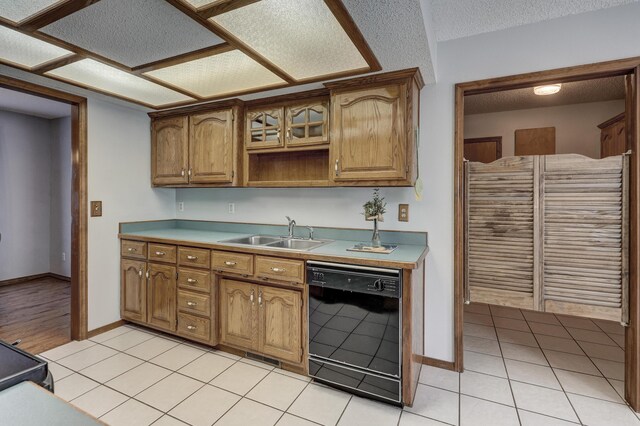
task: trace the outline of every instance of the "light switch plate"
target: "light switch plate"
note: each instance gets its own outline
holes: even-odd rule
[[[102,215],[102,201],[91,201],[90,205],[91,217],[101,217]]]
[[[408,222],[409,220],[409,204],[399,204],[398,209],[398,221],[403,222]]]

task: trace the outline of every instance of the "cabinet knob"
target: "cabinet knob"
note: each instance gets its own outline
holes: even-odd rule
[[[181,176],[184,177],[185,175],[185,169],[181,169]]]
[[[250,294],[250,300],[253,305],[254,299],[254,290],[252,290]]]
[[[339,176],[340,172],[339,171],[339,159],[336,159],[334,168],[335,170],[335,175],[338,176]]]
[[[138,273],[138,274],[141,278],[143,276],[143,272],[141,268]]]
[[[197,305],[197,303],[192,301],[187,301],[187,305],[192,307]]]
[[[196,330],[197,327],[192,325],[188,325],[187,328],[187,329],[191,331]]]
[[[224,261],[225,265],[229,266],[233,266],[237,265],[237,262],[233,261]]]
[[[262,305],[262,292],[260,289],[259,294],[258,301],[259,303],[260,308]]]
[[[188,176],[191,176],[192,174],[192,168],[189,168],[188,171]]]
[[[187,278],[187,283],[194,284],[198,282],[198,280],[190,278]]]
[[[187,259],[190,260],[197,260],[197,256],[189,255],[187,255]]]

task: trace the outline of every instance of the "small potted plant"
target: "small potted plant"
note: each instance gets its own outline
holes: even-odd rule
[[[373,221],[374,225],[373,231],[372,242],[372,247],[380,247],[381,243],[378,228],[378,221],[382,222],[384,220],[383,215],[386,211],[386,202],[384,202],[384,197],[380,197],[379,190],[380,189],[376,188],[373,191],[373,198],[363,205],[365,220],[369,221]]]

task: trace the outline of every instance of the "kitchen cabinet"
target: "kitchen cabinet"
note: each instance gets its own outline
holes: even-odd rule
[[[234,138],[233,111],[230,109],[202,114],[194,115],[189,118],[189,182],[194,183],[228,183],[232,182],[234,170],[234,159],[237,154],[235,149]]]
[[[148,315],[147,322],[152,325],[167,331],[176,331],[176,311],[177,313],[176,298],[177,285],[176,278],[176,267],[173,266],[150,263],[148,265],[148,303],[147,301]]]
[[[146,290],[147,286],[146,279],[146,262],[127,259],[123,259],[121,263],[121,314],[122,318],[141,322],[146,322]]]
[[[289,106],[285,109],[286,121],[286,146],[291,147],[324,144],[329,143],[328,126],[328,101],[319,101],[317,102],[306,103]]]
[[[627,144],[625,126],[625,114],[622,113],[598,125],[601,130],[600,144],[600,159],[614,155],[619,155],[625,153]]]
[[[221,279],[219,288],[220,296],[220,337],[221,343],[244,348],[248,350],[258,350],[257,330],[258,322],[256,299],[257,295],[258,285],[225,279]]]
[[[282,127],[284,112],[283,108],[270,108],[268,109],[251,110],[246,113],[245,121],[246,125],[245,145],[246,149],[255,149],[281,147],[283,146]]]
[[[153,121],[152,126],[152,145],[151,149],[152,163],[152,183],[156,185],[188,184],[188,177],[187,173],[188,165],[188,118],[185,116],[178,117],[171,117]]]

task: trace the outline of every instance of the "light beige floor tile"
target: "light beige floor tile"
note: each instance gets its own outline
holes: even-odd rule
[[[529,363],[506,359],[505,362],[510,380],[513,380],[560,390],[561,388],[551,368],[547,366],[534,365]]]
[[[620,380],[608,379],[608,380],[622,399],[624,399],[625,390],[624,381]]]
[[[503,329],[496,329],[498,336],[498,340],[502,343],[508,343],[517,344],[534,347],[539,347],[533,334],[529,332],[525,332],[513,330]]]
[[[55,361],[73,354],[93,346],[97,344],[90,340],[84,340],[82,341],[73,341],[40,354],[41,355],[51,361]]]
[[[407,411],[403,411],[399,422],[397,426],[443,426],[448,424],[441,422],[421,416],[411,413]]]
[[[338,423],[339,426],[368,426],[372,425],[383,426],[397,426],[401,413],[401,409],[393,406],[354,396],[347,406]]]
[[[468,323],[465,322],[463,332],[465,337],[469,336],[493,340],[497,340],[496,333],[494,327]]]
[[[478,426],[482,425],[501,426],[519,426],[518,416],[515,408],[509,407],[491,402],[463,395],[460,395],[460,426]]]
[[[473,352],[465,351],[464,354],[464,365],[466,370],[468,370],[493,375],[506,378],[507,377],[503,359],[502,358]]]
[[[487,326],[493,326],[494,324],[491,315],[480,314],[471,312],[465,312],[463,318],[465,323],[475,324]]]
[[[121,326],[116,328],[100,334],[99,334],[89,339],[95,342],[100,343],[110,339],[131,331],[132,329],[125,326]]]
[[[618,362],[593,358],[592,360],[605,377],[611,379],[620,380],[624,380],[624,362]]]
[[[596,319],[592,321],[601,329],[608,334],[623,335],[625,334],[625,328],[619,322],[609,321]]]
[[[237,361],[211,353],[205,353],[205,354],[186,365],[179,370],[180,373],[204,382],[209,382]]]
[[[456,392],[459,392],[459,373],[452,371],[427,365],[423,365],[421,371],[419,382],[428,385]]]
[[[568,392],[606,400],[608,401],[621,403],[623,402],[617,393],[605,378],[599,377],[573,372],[562,370],[554,370],[565,392]]]
[[[134,399],[129,399],[121,405],[102,416],[100,419],[110,426],[147,426],[154,422],[161,417],[163,413]]]
[[[136,399],[162,411],[167,412],[196,391],[203,386],[201,382],[195,380],[179,374],[174,373],[136,395]]]
[[[165,415],[159,419],[155,422],[154,421],[153,426],[190,426],[185,423],[167,415]]]
[[[324,425],[335,425],[339,419],[350,399],[351,395],[334,389],[314,384],[309,384],[288,410],[290,413]]]
[[[608,425],[623,426],[638,426],[640,423],[638,419],[627,405],[613,403],[583,396],[572,394],[568,394],[568,396],[582,422],[587,425],[602,426]]]
[[[199,349],[186,345],[182,344],[172,348],[156,357],[152,358],[149,362],[156,364],[168,369],[176,371],[201,356],[205,354],[205,352]]]
[[[594,358],[598,358],[613,361],[620,362],[624,362],[624,352],[621,348],[617,347],[586,342],[579,342],[579,344],[589,357]]]
[[[523,316],[519,309],[515,308],[507,307],[502,306],[490,305],[490,309],[493,317],[500,317],[516,319],[524,320]]]
[[[52,375],[54,379],[54,383],[74,373],[69,369],[54,362],[50,361],[48,364],[48,368]]]
[[[564,392],[560,390],[555,390],[518,382],[512,382],[512,387],[517,407],[545,415],[570,421],[577,422],[578,420],[572,407]]]
[[[578,423],[574,423],[558,419],[527,411],[523,410],[518,410],[519,415],[522,426],[574,426]]]
[[[117,354],[116,350],[100,345],[96,345],[84,350],[73,354],[58,360],[57,362],[62,365],[75,371],[79,371],[89,366],[106,359]]]
[[[82,370],[80,373],[86,376],[101,383],[104,383],[130,370],[143,363],[144,361],[123,353],[118,353],[118,354],[92,365]]]
[[[149,360],[161,354],[178,345],[178,342],[162,337],[154,337],[128,349],[124,352],[131,355],[148,361]]]
[[[426,417],[454,425],[458,424],[458,418],[459,394],[452,392],[419,384],[416,393],[412,407],[405,407],[405,410]]]
[[[239,360],[243,358],[239,356],[231,353],[219,350],[213,349],[209,351],[214,354],[226,357],[233,360]]]
[[[487,304],[477,303],[472,303],[464,305],[464,313],[468,312],[491,315],[490,314],[490,310],[488,305]]]
[[[275,366],[256,360],[248,358],[243,358],[239,361],[248,364],[265,369],[270,370],[268,371],[274,370]]]
[[[537,335],[536,338],[541,348],[554,350],[564,352],[580,355],[584,355],[584,351],[580,347],[574,340],[570,339],[565,339],[551,336],[541,335]]]
[[[501,356],[500,346],[497,340],[493,339],[487,339],[481,338],[465,335],[463,345],[465,350],[487,354],[497,356]]]
[[[494,320],[495,327],[520,331],[530,332],[529,326],[526,321],[516,319],[500,317],[495,317]]]
[[[550,324],[538,323],[534,323],[528,324],[535,335],[542,335],[553,336],[567,339],[571,339],[571,336],[563,326]]]
[[[243,426],[247,425],[256,426],[274,426],[283,414],[281,411],[247,399],[243,399],[227,412],[216,424],[218,426]]]
[[[106,385],[119,391],[129,396],[134,396],[171,374],[171,371],[149,363],[144,363],[106,383]]]
[[[200,389],[179,404],[169,412],[169,414],[194,426],[207,425],[211,425],[219,419],[235,404],[240,400],[240,397],[234,394],[209,385],[206,385]]]
[[[460,374],[460,393],[467,395],[485,399],[495,402],[507,405],[514,406],[514,404],[508,379],[491,376],[470,371],[466,371]]]
[[[601,375],[596,367],[587,356],[572,354],[545,349],[544,352],[549,362],[552,367],[572,371],[599,376]]]
[[[542,365],[548,365],[547,361],[541,349],[536,347],[527,346],[508,343],[501,343],[502,353],[505,359],[510,359]]]
[[[290,414],[289,413],[285,413],[276,424],[276,426],[316,426],[317,424],[312,422]]]
[[[557,319],[554,314],[545,312],[539,312],[524,310],[521,311],[525,318],[528,322],[532,322],[548,324],[559,325],[561,324]]]
[[[246,396],[246,397],[278,409],[285,412],[307,385],[307,382],[295,379],[284,375],[272,372],[256,385]]]
[[[127,396],[115,391],[104,386],[100,386],[71,401],[73,405],[79,408],[97,418],[108,412],[125,402],[128,398]]]
[[[124,351],[128,349],[154,337],[152,334],[137,330],[133,330],[131,331],[120,335],[110,339],[101,343],[104,345],[120,351]]]
[[[99,386],[100,384],[79,374],[75,373],[59,381],[55,382],[55,394],[64,400],[69,401]]]
[[[575,340],[580,341],[595,343],[613,346],[618,346],[612,339],[608,337],[606,333],[599,331],[586,330],[577,328],[569,328],[568,326],[567,330]]]
[[[582,318],[570,316],[560,315],[556,315],[559,321],[566,327],[579,328],[588,330],[599,331],[599,328],[590,319],[586,318]]]
[[[272,371],[275,373],[280,374],[300,380],[307,382],[311,382],[311,377],[307,376],[304,376],[290,371],[278,368],[277,368]]]
[[[244,395],[248,392],[260,381],[269,374],[269,371],[264,369],[240,362],[237,362],[215,378],[210,383],[213,385],[240,395]]]

